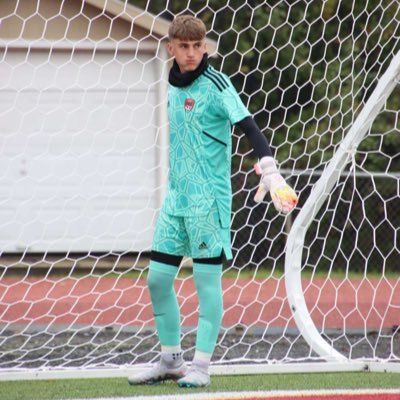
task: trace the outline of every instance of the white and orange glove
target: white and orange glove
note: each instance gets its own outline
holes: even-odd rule
[[[261,176],[260,184],[254,199],[258,203],[262,202],[267,192],[270,192],[271,198],[277,211],[286,214],[290,213],[298,203],[298,197],[294,191],[286,182],[279,172],[273,157],[263,157],[254,167],[257,174]]]

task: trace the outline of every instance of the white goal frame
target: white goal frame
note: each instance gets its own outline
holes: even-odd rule
[[[307,342],[315,352],[328,361],[337,362],[346,362],[347,358],[331,347],[320,335],[311,317],[305,301],[301,280],[302,254],[305,237],[308,228],[320,209],[348,163],[353,161],[354,153],[362,139],[366,136],[375,118],[394,89],[399,82],[400,74],[400,52],[398,52],[390,63],[389,67],[377,83],[376,87],[341,144],[313,188],[312,192],[293,223],[287,242],[285,261],[285,282],[290,306],[298,328]],[[399,364],[392,365],[394,370],[400,371]],[[387,369],[391,368],[388,362]]]

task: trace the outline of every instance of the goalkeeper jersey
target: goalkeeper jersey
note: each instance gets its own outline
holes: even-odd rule
[[[232,144],[231,135],[232,125],[242,120],[250,115],[228,77],[209,65],[199,77],[187,86],[181,87],[169,85],[168,94],[168,114],[170,130],[170,140],[169,155],[170,165],[167,195],[164,204],[164,211],[172,215],[190,217],[208,214],[215,201],[220,213],[221,224],[229,227],[231,211],[231,160]]]

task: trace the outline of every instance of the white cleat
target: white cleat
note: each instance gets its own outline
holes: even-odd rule
[[[158,363],[149,370],[133,376],[129,377],[128,381],[130,385],[153,384],[161,382],[167,380],[177,380],[185,376],[187,372],[187,367],[184,361],[178,366],[173,368],[169,368],[161,361]]]
[[[188,373],[182,378],[178,380],[178,386],[182,388],[195,388],[209,386],[211,381],[209,373],[207,371],[196,368],[190,368]]]

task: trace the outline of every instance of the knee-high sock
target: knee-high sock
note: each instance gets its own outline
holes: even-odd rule
[[[217,265],[193,263],[193,274],[199,299],[199,306],[200,310],[196,343],[196,351],[212,354],[214,350],[218,336],[221,324],[223,311],[223,302],[221,281],[222,269],[222,265]]]
[[[162,346],[176,346],[180,345],[180,311],[174,287],[174,281],[178,271],[178,267],[158,262],[151,260],[150,264],[147,282],[150,293],[154,316],[159,339]]]

